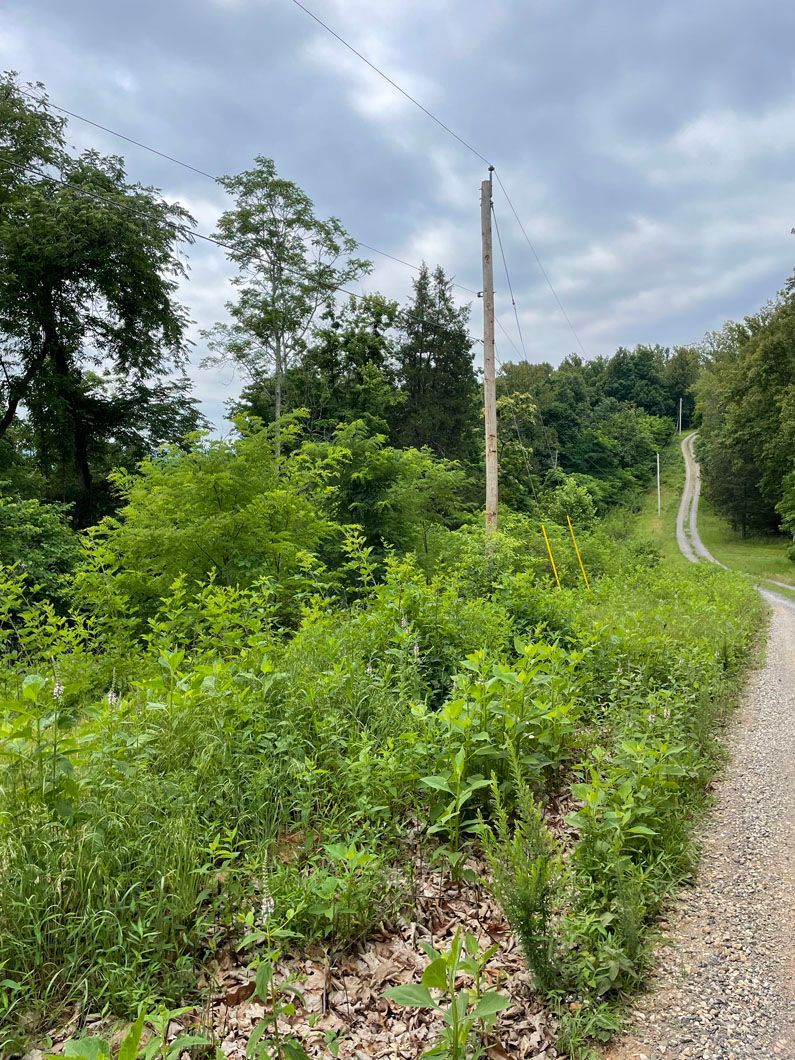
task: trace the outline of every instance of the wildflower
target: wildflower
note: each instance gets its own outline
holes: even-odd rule
[[[420,650],[418,642],[415,641],[413,647],[413,652],[415,659],[418,659],[420,655]]]
[[[274,912],[275,907],[275,903],[270,891],[267,874],[263,873],[260,883],[261,900],[260,905],[259,919],[262,924],[266,923]]]
[[[116,705],[118,701],[118,696],[116,692],[112,689],[107,692],[106,698],[108,705],[112,707]]]
[[[62,701],[64,690],[63,685],[59,682],[57,680],[53,688],[53,699],[58,702]]]
[[[669,719],[670,715],[670,709],[666,706],[663,711],[663,715],[666,720]]]
[[[649,714],[648,718],[649,724],[653,724],[655,720],[655,715],[653,714]]]
[[[407,630],[409,627],[409,622],[407,617],[404,613],[401,617],[400,623],[403,630]]]
[[[372,676],[374,671],[373,670],[372,664],[368,663],[366,667],[366,672],[368,676]]]

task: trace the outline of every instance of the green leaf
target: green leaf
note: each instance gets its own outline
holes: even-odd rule
[[[37,674],[30,674],[24,678],[22,685],[22,693],[24,698],[30,701],[36,701],[41,690],[45,683],[45,678]]]
[[[643,835],[652,837],[658,834],[656,832],[647,826],[638,824],[633,826],[628,829],[628,833],[632,834]]]
[[[120,1046],[118,1056],[118,1060],[135,1060],[138,1054],[138,1050],[146,1016],[145,1009],[142,1008],[135,1022],[131,1025]]]
[[[111,1054],[109,1044],[102,1039],[95,1037],[90,1037],[75,1041],[67,1042],[62,1056],[76,1058],[83,1060],[109,1060]]]
[[[489,991],[482,996],[477,1003],[471,1013],[472,1017],[480,1019],[488,1018],[497,1014],[509,1006],[511,1003],[509,999],[503,995],[495,991]]]
[[[427,786],[436,790],[440,790],[452,795],[453,791],[445,777],[436,775],[422,777],[420,782]]]
[[[292,1041],[287,1041],[282,1043],[282,1052],[285,1060],[311,1060],[304,1049],[298,1042]]]
[[[447,985],[446,972],[446,964],[443,958],[440,957],[432,961],[425,969],[422,976],[422,986],[429,988],[445,989]]]
[[[384,994],[389,998],[401,1006],[425,1008],[439,1008],[426,986],[418,984],[407,984],[388,989]]]

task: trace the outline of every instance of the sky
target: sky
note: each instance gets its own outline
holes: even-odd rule
[[[639,343],[685,344],[758,308],[782,287],[793,266],[795,211],[795,5],[773,0],[491,0],[308,0],[306,5],[496,166],[565,312],[560,307],[499,188],[494,197],[528,360],[558,363],[572,351],[592,357]],[[263,154],[310,195],[320,215],[339,217],[353,237],[412,263],[441,264],[461,285],[481,288],[479,196],[487,166],[347,50],[290,0],[145,0],[123,3],[92,0],[0,0],[0,67],[44,84],[53,102],[214,174],[239,172]],[[192,318],[191,376],[205,414],[223,431],[224,407],[244,383],[231,367],[202,368],[201,330],[224,318],[232,270],[222,251],[202,242],[190,249],[190,274],[179,293]],[[125,156],[129,178],[153,185],[188,208],[207,235],[230,202],[214,182],[74,119],[69,121],[69,143]],[[358,286],[405,300],[411,292],[411,269],[370,253],[375,268]],[[498,314],[513,343],[498,329],[498,358],[507,362],[524,356],[499,259],[495,264]],[[482,331],[481,303],[473,300],[472,331]]]

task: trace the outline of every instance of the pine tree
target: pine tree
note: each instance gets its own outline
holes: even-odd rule
[[[414,284],[414,298],[402,312],[399,323],[400,337],[396,345],[396,373],[405,401],[391,423],[393,439],[401,446],[426,447],[449,459],[470,460],[476,455],[480,419],[477,400],[478,386],[473,363],[472,343],[468,333],[469,309],[455,305],[452,294],[452,284],[439,266],[432,274],[424,264]]]

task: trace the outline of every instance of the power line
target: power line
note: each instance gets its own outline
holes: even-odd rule
[[[492,201],[491,209],[494,220],[497,237],[505,274],[507,284],[513,309],[518,333],[525,359],[527,359],[527,353],[516,304],[506,258],[500,232],[496,211]]]
[[[218,178],[212,174],[200,168],[135,139],[119,131],[104,125],[78,113],[51,102],[48,97],[40,97],[20,86],[19,91],[29,98],[37,102],[85,123],[147,151],[164,159],[211,180],[216,183]]]
[[[585,358],[588,358],[582,342],[546,270],[534,245],[530,239],[525,228],[498,172],[495,170],[498,183],[526,241],[547,284],[556,301],[558,306]]]
[[[144,215],[132,206],[95,190],[77,185],[55,174],[46,172],[36,167],[19,162],[0,153],[0,161],[12,166],[28,174],[33,174],[44,180],[50,180],[63,186],[75,193],[113,208],[140,220]],[[161,222],[173,231],[183,236],[189,244],[198,239],[233,253],[237,252],[238,248],[183,224],[163,218]],[[353,291],[343,286],[327,283],[322,285],[329,294],[336,293],[344,294],[356,300],[365,301],[370,294]],[[422,324],[432,330],[445,334],[451,334],[450,329],[423,319]],[[302,279],[311,279],[308,275],[295,267],[283,265],[284,270]],[[473,343],[477,341],[473,336],[468,334],[468,338]],[[311,276],[312,281],[317,283],[317,278]]]
[[[53,103],[48,97],[42,97],[20,87],[19,91],[29,98],[40,104],[51,108],[125,141],[196,174],[200,175],[218,184],[222,178],[183,160],[127,135],[114,128],[107,126],[76,112]],[[420,267],[397,256],[356,239],[357,246],[399,263],[416,272],[422,271]],[[479,292],[451,280],[453,286],[469,294],[477,296]]]
[[[317,15],[298,0],[291,0],[294,4],[323,28],[341,44],[350,51],[433,121],[449,135],[487,165],[492,163],[474,147],[445,123],[382,70],[333,29]]]
[[[480,160],[496,169],[488,159],[389,76],[379,67],[364,55],[299,0],[291,1],[346,48],[355,55],[397,91],[417,107],[427,116]],[[587,354],[576,330],[562,303],[540,258],[525,229],[501,179],[497,171],[497,180],[506,198],[544,278],[575,339],[586,359]]]

